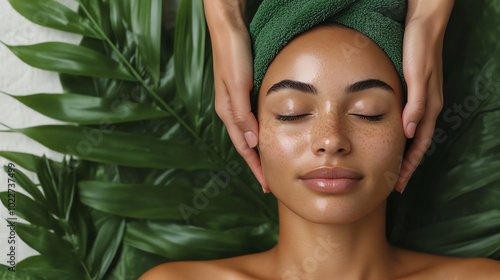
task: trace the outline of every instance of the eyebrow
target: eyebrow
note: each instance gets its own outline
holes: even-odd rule
[[[368,80],[359,81],[346,87],[345,92],[348,93],[356,92],[365,90],[373,88],[378,88],[386,90],[391,91],[395,93],[394,89],[391,86],[384,82],[380,80],[376,79],[366,79]]]
[[[292,89],[300,91],[306,93],[317,95],[317,91],[315,87],[313,85],[306,83],[298,81],[290,80],[283,80],[271,86],[266,95],[270,94],[271,92],[275,92],[284,89]]]
[[[293,80],[283,80],[271,86],[266,95],[270,94],[272,92],[278,91],[284,89],[292,89],[300,91],[304,93],[312,94],[317,96],[317,91],[315,87],[311,84]],[[357,92],[373,88],[378,88],[393,92],[395,93],[394,89],[389,85],[381,80],[375,79],[368,79],[366,80],[358,81],[346,87],[345,90],[346,93],[350,93]]]

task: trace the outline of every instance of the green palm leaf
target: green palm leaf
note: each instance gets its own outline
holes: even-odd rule
[[[160,67],[161,27],[157,22],[161,22],[162,0],[134,0],[130,2],[131,8],[131,25],[138,54],[139,55],[137,63],[139,70],[147,72],[152,79],[154,87],[157,89],[160,77]]]
[[[120,247],[125,230],[125,220],[112,217],[106,217],[106,218],[99,220],[100,227],[94,243],[87,257],[87,262],[91,268],[90,274],[95,276],[93,278],[100,279],[104,277],[116,255],[119,247]]]
[[[127,122],[151,119],[165,117],[169,117],[168,113],[151,104],[141,103],[134,103],[130,101],[116,100],[79,94],[37,94],[21,96],[8,95],[34,110],[46,116],[62,121],[83,124],[100,124],[104,122],[113,123]]]
[[[95,38],[101,38],[91,25],[91,22],[65,6],[56,1],[50,0],[43,1],[31,0],[9,0],[10,3],[15,10],[23,16],[37,24],[48,27],[60,30]]]
[[[40,218],[27,211],[20,211],[34,229],[54,234],[44,234],[43,238],[52,240],[47,247],[65,244],[75,262],[75,266],[55,267],[52,258],[44,248],[34,244],[43,241],[25,233],[28,244],[40,252],[41,256],[25,260],[21,268],[26,274],[44,272],[59,279],[135,279],[152,266],[169,260],[166,256],[184,258],[197,253],[190,249],[194,244],[211,243],[220,233],[228,237],[218,250],[214,244],[203,250],[202,255],[205,259],[231,256],[273,246],[277,237],[275,199],[263,197],[256,181],[242,159],[238,158],[225,129],[214,110],[213,65],[201,1],[180,0],[177,18],[162,18],[162,6],[177,5],[176,1],[109,1],[81,0],[78,14],[56,4],[53,9],[44,9],[43,3],[31,1],[16,3],[23,15],[28,16],[37,8],[52,19],[44,26],[85,35],[80,46],[57,43],[47,43],[31,46],[8,46],[16,55],[34,67],[59,72],[64,94],[36,94],[25,96],[9,95],[41,114],[77,125],[54,125],[11,129],[7,131],[24,134],[55,151],[79,157],[77,161],[60,163],[28,154],[3,151],[0,155],[37,174],[41,190],[19,171],[20,184],[34,199],[22,196],[23,204],[37,204]],[[159,241],[170,240],[169,229],[177,228],[179,235],[198,236],[174,247],[170,241],[171,253],[148,250],[149,237],[134,235],[131,229],[150,220],[158,227],[164,227]],[[174,28],[162,28],[162,22],[176,23]],[[83,21],[80,30],[74,26]],[[237,175],[227,175],[235,170]]]
[[[7,151],[0,151],[0,156],[1,156],[11,161],[15,162],[20,166],[30,171],[35,172],[36,170],[36,163],[41,160],[41,158],[35,155],[30,154],[26,153]]]
[[[16,231],[20,238],[30,246],[44,256],[52,267],[62,269],[69,271],[76,271],[78,276],[84,274],[83,268],[79,267],[79,262],[71,252],[71,245],[60,238],[56,234],[49,231],[42,227],[20,223],[16,223]],[[54,250],[54,248],[58,248],[58,250]]]
[[[271,224],[264,224],[256,226],[246,226],[225,231],[217,231],[189,225],[181,225],[149,221],[145,222],[136,222],[128,224],[124,241],[125,243],[142,250],[164,256],[170,259],[178,260],[209,259],[238,255],[241,251],[254,252],[258,252],[270,248],[275,242],[271,235],[274,231]]]
[[[205,63],[205,23],[204,19],[203,6],[201,1],[181,1],[179,8],[179,13],[187,16],[177,17],[174,45],[174,64],[176,76],[176,81],[178,96],[183,102],[188,113],[190,124],[196,126],[195,131],[199,130],[199,125],[198,121],[200,110],[200,99],[203,92],[202,84],[204,71],[203,66]]]
[[[20,217],[34,225],[53,230],[59,230],[57,221],[53,218],[47,210],[37,202],[24,195],[21,193],[17,193],[15,197],[16,205],[17,209],[15,214]],[[8,192],[0,192],[0,198],[5,207],[8,208]]]
[[[46,70],[55,71],[62,73],[95,77],[101,77],[119,79],[134,81],[135,79],[124,66],[104,55],[94,50],[85,47],[64,43],[49,42],[28,46],[12,46],[6,45],[16,56],[26,63],[34,67]]]
[[[38,188],[23,172],[16,168],[13,168],[16,179],[17,185],[22,186],[22,187],[33,199],[39,203],[43,201],[44,197],[42,193]],[[10,173],[8,171],[9,167],[5,166],[5,173]],[[44,209],[49,210],[48,209],[47,205],[44,205]],[[36,170],[31,170],[34,171]]]
[[[120,165],[138,167],[171,168],[180,168],[189,170],[196,169],[202,169],[215,170],[218,168],[208,161],[203,150],[181,142],[166,140],[160,140],[152,137],[104,129],[96,129],[88,127],[83,127],[60,125],[46,125],[41,126],[10,130],[10,132],[18,132],[24,134],[47,147],[58,152],[65,153],[89,160]],[[113,128],[108,125],[105,128]]]

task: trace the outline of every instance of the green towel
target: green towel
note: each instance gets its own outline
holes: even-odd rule
[[[250,24],[250,34],[252,41],[254,60],[254,85],[251,95],[254,99],[258,94],[260,86],[268,67],[278,53],[288,42],[301,33],[325,21],[338,23],[357,30],[370,38],[382,48],[392,61],[400,77],[405,93],[406,89],[402,67],[402,49],[404,25],[406,13],[406,0],[364,0],[359,1],[349,0],[264,0],[258,9]]]

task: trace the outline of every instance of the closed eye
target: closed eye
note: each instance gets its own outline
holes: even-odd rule
[[[379,121],[383,119],[383,115],[381,114],[382,115],[366,116],[368,115],[352,114],[360,118],[361,119],[372,121]]]
[[[310,114],[301,114],[303,115],[286,116],[282,115],[278,115],[276,118],[277,120],[282,121],[293,121],[301,119],[309,115]]]

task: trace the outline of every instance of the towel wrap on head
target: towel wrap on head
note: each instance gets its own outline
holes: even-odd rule
[[[270,64],[282,48],[295,37],[301,33],[310,29],[323,22],[334,22],[359,31],[371,39],[386,53],[393,63],[402,83],[404,92],[406,92],[406,85],[403,74],[402,65],[402,49],[404,25],[406,13],[406,0],[272,0],[264,0],[258,9],[250,24],[249,30],[252,41],[254,60],[254,83],[251,95],[253,99],[257,96],[263,79]]]

